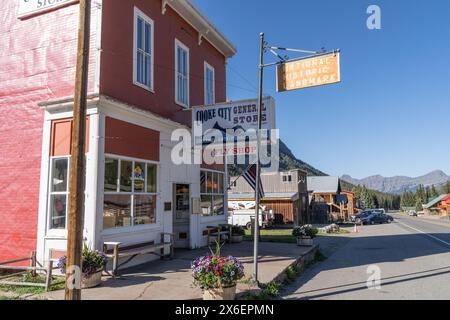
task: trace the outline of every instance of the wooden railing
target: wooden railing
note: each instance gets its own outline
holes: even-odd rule
[[[52,272],[55,268],[53,266],[53,261],[49,260],[47,266],[43,266],[37,261],[35,252],[32,252],[30,257],[6,261],[0,262],[0,270],[13,271],[4,275],[0,275],[0,285],[17,286],[21,286],[44,287],[47,292],[51,286],[52,280]],[[41,283],[21,281],[8,281],[7,279],[26,274],[30,272],[32,276],[36,277],[38,273],[45,273],[45,282]],[[29,261],[29,266],[13,266],[10,264],[15,264],[28,261]]]

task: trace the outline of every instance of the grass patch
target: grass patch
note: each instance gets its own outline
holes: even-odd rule
[[[34,294],[40,294],[45,292],[45,287],[23,286],[6,285],[0,284],[0,291],[12,293],[19,296],[23,295]],[[38,275],[35,277],[32,276],[30,272],[26,274],[17,276],[6,279],[5,280],[13,282],[18,282],[41,283],[45,283],[45,276],[41,275]],[[53,291],[57,290],[64,289],[65,285],[64,281],[64,277],[54,277],[52,284],[49,289],[49,291]]]
[[[261,237],[261,241],[263,242],[286,243],[296,243],[296,237],[292,236],[292,229],[261,229],[260,231]],[[245,233],[244,240],[249,241],[253,241],[253,238],[250,230],[245,230]]]
[[[292,235],[293,229],[260,229],[261,237],[261,242],[285,243],[297,243],[296,237]],[[348,234],[351,232],[342,228],[339,232],[335,233],[325,233],[319,232],[316,236],[336,236],[344,234]],[[250,230],[245,230],[245,234],[244,239],[246,241],[254,241]]]

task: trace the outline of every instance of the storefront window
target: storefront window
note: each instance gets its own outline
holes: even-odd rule
[[[223,173],[206,171],[201,171],[200,179],[201,185],[201,208],[203,216],[215,216],[224,214],[224,177]]]
[[[132,190],[132,179],[131,181],[132,173],[132,169],[133,165],[131,161],[120,161],[121,165],[120,166],[120,191],[123,192],[131,192]]]
[[[145,167],[146,169],[145,163],[136,162],[134,163],[133,176],[134,188],[134,192],[144,192],[145,190],[145,175],[146,177],[145,171]]]
[[[109,229],[142,225],[147,225],[156,223],[157,181],[157,165],[140,161],[125,160],[112,158],[105,159],[105,189],[103,219],[103,229]],[[113,180],[120,176],[120,189],[114,188]]]
[[[105,191],[117,191],[118,177],[118,160],[114,159],[106,159],[105,164],[105,178],[104,187]]]
[[[152,164],[147,164],[147,193],[157,193],[157,169],[156,165]]]
[[[156,209],[156,196],[136,195],[134,198],[134,225],[139,225],[152,224],[156,223],[156,215],[155,217]]]
[[[105,195],[104,198],[103,224],[104,229],[114,228],[121,227],[128,227],[132,225],[131,216],[131,196],[125,195],[120,195]]]
[[[50,214],[49,225],[49,229],[66,229],[66,221],[68,198],[69,183],[68,178],[69,157],[52,159],[51,174],[51,183],[49,205]]]

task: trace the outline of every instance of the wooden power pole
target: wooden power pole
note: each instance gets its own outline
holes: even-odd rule
[[[75,86],[73,114],[73,123],[71,143],[70,180],[68,220],[67,257],[65,300],[81,300],[81,272],[83,242],[84,214],[85,165],[86,125],[87,88],[89,59],[91,0],[80,0],[80,11],[78,37],[77,58]],[[74,268],[80,271],[79,275],[75,275]]]

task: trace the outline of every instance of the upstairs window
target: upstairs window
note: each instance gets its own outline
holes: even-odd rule
[[[205,105],[211,105],[215,104],[215,71],[213,67],[207,63],[205,61],[204,74],[204,79],[205,101]]]
[[[153,41],[154,25],[153,21],[138,9],[136,7],[134,10],[134,84],[142,87],[153,92]]]
[[[189,107],[189,49],[179,41],[175,39],[175,101],[180,105],[187,108]]]

